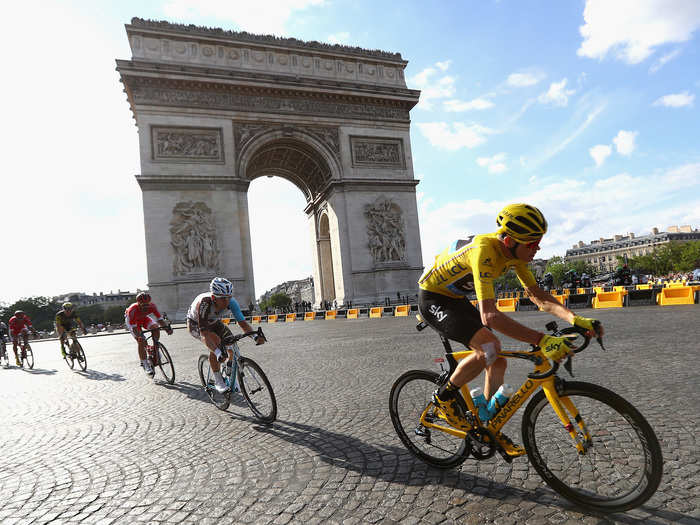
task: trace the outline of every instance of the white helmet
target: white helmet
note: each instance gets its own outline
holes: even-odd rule
[[[228,280],[220,277],[216,277],[211,281],[210,286],[210,291],[214,296],[221,297],[231,297],[233,294],[233,287],[232,283]]]

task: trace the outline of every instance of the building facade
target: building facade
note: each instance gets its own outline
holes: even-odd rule
[[[661,232],[655,227],[650,234],[637,237],[633,232],[626,235],[616,235],[612,238],[601,238],[586,244],[581,241],[570,249],[566,251],[565,260],[569,262],[583,261],[591,265],[599,272],[611,272],[619,265],[617,258],[626,256],[630,258],[650,254],[655,250],[671,243],[685,242],[700,240],[700,230],[691,228],[691,226],[670,226],[667,231]]]
[[[67,302],[71,302],[77,307],[81,306],[98,305],[105,307],[126,305],[134,302],[137,293],[141,291],[138,288],[136,292],[124,291],[118,290],[116,293],[112,291],[108,293],[97,293],[87,294],[80,292],[71,292],[56,296],[51,299],[60,303]]]

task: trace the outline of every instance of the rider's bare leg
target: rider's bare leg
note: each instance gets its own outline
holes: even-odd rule
[[[210,350],[209,355],[209,360],[211,368],[213,372],[218,372],[220,369],[219,363],[215,353],[215,351],[219,346],[221,342],[220,337],[216,333],[209,331],[205,331],[201,334],[201,338],[206,346]]]
[[[469,343],[469,347],[473,350],[472,354],[460,362],[450,378],[450,382],[457,387],[460,387],[477,377],[486,368],[486,375],[484,392],[487,399],[498,389],[503,382],[507,363],[505,358],[495,356],[501,349],[500,342],[491,331],[484,327],[479,330],[472,338]]]

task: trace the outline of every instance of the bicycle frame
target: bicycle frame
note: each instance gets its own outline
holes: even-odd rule
[[[499,355],[506,358],[519,358],[533,361],[535,365],[534,371],[530,374],[525,382],[515,391],[506,404],[484,427],[494,434],[498,432],[533,394],[542,386],[545,396],[574,442],[579,454],[585,453],[591,440],[591,436],[583,420],[573,402],[567,397],[560,397],[557,391],[557,382],[558,378],[554,373],[548,374],[553,368],[550,361],[542,353],[539,349],[535,351],[501,351]],[[432,406],[430,402],[421,414],[420,421],[424,427],[438,430],[463,439],[467,437],[467,432],[432,422],[426,417]],[[482,425],[475,405],[467,384],[461,387],[460,391],[468,407],[478,426]],[[453,372],[458,362],[472,354],[473,350],[456,352],[447,352],[446,357],[450,366],[449,375]],[[570,419],[569,414],[573,417],[583,435],[584,441],[580,439]],[[446,350],[450,350],[449,342],[443,339]],[[534,375],[548,375],[542,378],[531,377]]]
[[[235,340],[230,346],[233,353],[231,372],[230,380],[232,384],[230,386],[231,392],[240,392],[240,386],[238,385],[237,372],[239,365],[239,361],[241,357],[240,351],[238,345]],[[212,371],[210,367],[207,376],[207,382],[210,378],[209,375]],[[226,363],[226,361],[222,362],[224,363],[220,363],[220,367]]]
[[[77,332],[77,328],[73,328],[72,330],[65,330],[61,336],[61,340],[63,340],[64,344],[67,344],[68,348],[72,353],[73,349],[73,344],[78,340]],[[69,343],[69,337],[71,340]]]

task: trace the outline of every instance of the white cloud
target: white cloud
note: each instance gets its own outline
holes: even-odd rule
[[[576,53],[580,56],[602,60],[609,54],[613,54],[615,58],[630,64],[640,63],[653,53],[657,47],[664,44],[684,42],[690,40],[694,31],[700,27],[700,2],[694,0],[587,0],[583,15],[585,24],[579,28],[584,40]]]
[[[540,73],[535,73],[524,72],[520,73],[513,73],[509,75],[506,82],[509,86],[516,87],[526,87],[534,85],[540,82],[545,76]]]
[[[693,106],[695,95],[691,94],[687,91],[683,91],[685,92],[675,94],[671,94],[663,96],[656,100],[653,104],[655,106],[661,106],[677,108],[689,106]]]
[[[350,38],[350,32],[340,32],[338,33],[332,34],[327,37],[327,41],[332,44],[339,44],[343,45],[348,43]]]
[[[445,201],[437,208],[434,202],[420,202],[419,213],[424,263],[429,264],[437,253],[455,239],[470,235],[495,231],[495,214],[508,202],[527,202],[541,208],[549,223],[549,232],[543,239],[538,257],[561,256],[579,240],[589,242],[602,236],[609,237],[617,233],[635,232],[638,236],[650,233],[653,226],[663,229],[672,224],[690,224],[698,227],[700,218],[700,162],[681,166],[648,175],[618,174],[592,184],[579,178],[561,179],[548,185],[534,177],[534,184],[508,195],[508,201],[489,200]],[[659,202],[683,202],[677,206],[659,206]],[[610,209],[625,209],[625,214],[610,213]],[[581,194],[588,196],[582,200]]]
[[[476,161],[479,166],[488,168],[489,173],[497,174],[506,172],[508,168],[505,163],[506,155],[505,153],[499,153],[491,157],[479,157]]]
[[[470,101],[465,101],[454,99],[445,101],[444,106],[445,110],[451,112],[459,112],[473,110],[483,110],[488,109],[494,106],[493,102],[487,99],[481,98],[477,98]]]
[[[420,102],[416,105],[416,109],[432,109],[434,101],[454,96],[455,90],[455,78],[447,75],[437,79],[433,78],[438,71],[433,67],[429,67],[424,69],[409,79],[409,84],[418,89],[421,89]],[[451,61],[447,61],[435,63],[438,70],[444,71],[448,68]]]
[[[636,146],[635,142],[638,132],[634,131],[630,131],[620,130],[616,136],[616,137],[612,139],[618,153],[625,156],[628,156],[635,150]]]
[[[612,152],[611,146],[607,145],[597,145],[590,148],[589,151],[590,156],[595,160],[596,166],[600,166],[604,163],[608,156],[610,156]]]
[[[417,125],[422,133],[434,147],[451,151],[455,151],[465,147],[471,149],[480,145],[486,141],[486,136],[495,132],[492,129],[476,124],[455,123],[451,125],[445,122],[435,122],[431,123],[418,123]]]
[[[566,89],[567,79],[565,78],[558,82],[551,83],[548,91],[540,95],[538,99],[542,104],[550,104],[561,107],[567,106],[569,97],[575,93],[574,89],[568,90]]]
[[[295,11],[302,11],[311,7],[319,7],[325,4],[325,0],[270,0],[244,3],[221,0],[168,0],[163,6],[163,11],[168,18],[188,23],[206,17],[213,17],[233,23],[238,29],[254,33],[282,35],[287,35],[286,24]]]
[[[649,73],[651,74],[655,73],[663,67],[667,63],[673,60],[678,57],[681,53],[681,49],[678,48],[662,56],[652,64],[649,69]]]

